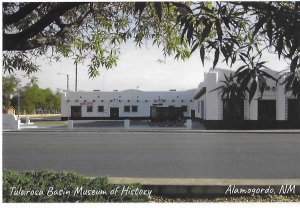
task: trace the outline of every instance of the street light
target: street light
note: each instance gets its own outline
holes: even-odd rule
[[[69,74],[59,73],[56,74],[59,75],[66,75],[67,77],[67,89],[69,92]]]

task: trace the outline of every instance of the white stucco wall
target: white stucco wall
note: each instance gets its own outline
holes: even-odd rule
[[[21,123],[19,119],[18,119],[16,115],[10,114],[3,114],[2,117],[2,125],[3,129],[18,130],[20,129],[20,123]]]
[[[62,117],[71,117],[71,106],[82,106],[82,117],[110,117],[110,108],[119,108],[119,117],[148,117],[150,114],[150,107],[154,104],[162,104],[162,106],[174,106],[176,107],[187,106],[187,111],[184,116],[191,117],[191,110],[195,110],[195,105],[193,99],[196,89],[191,90],[183,91],[149,91],[131,90],[108,92],[94,91],[96,92],[90,92],[78,91],[80,92],[71,91],[63,92],[61,96],[61,111]],[[93,106],[93,112],[87,112],[87,106]],[[104,106],[104,112],[98,112],[98,106]],[[124,106],[130,106],[130,112],[124,112]],[[138,106],[138,112],[132,112],[132,106]]]
[[[211,92],[214,89],[221,85],[220,81],[224,80],[224,74],[229,75],[232,71],[224,69],[214,69],[206,73],[204,77],[204,81],[199,84],[198,88],[196,93],[200,91],[203,87],[206,87],[206,94],[205,94],[195,101],[195,105],[203,100],[205,101],[205,115],[202,116],[197,110],[196,117],[205,119],[206,120],[222,120],[223,114],[223,108],[222,101],[219,94],[220,90]],[[260,98],[260,93],[258,88],[249,106],[248,100],[244,100],[244,119],[254,120],[258,120],[258,99],[269,100],[276,100],[276,120],[287,120],[287,98],[291,97],[290,93],[285,94],[284,86],[277,84],[274,80],[268,79],[266,81],[270,89],[264,91],[263,97]],[[267,72],[276,78],[280,76],[277,71],[267,70]]]

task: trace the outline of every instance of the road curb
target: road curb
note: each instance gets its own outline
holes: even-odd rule
[[[145,133],[152,133],[150,132],[157,133],[257,133],[265,133],[292,134],[299,134],[300,130],[187,130],[165,129],[154,130],[136,129],[85,129],[78,129],[74,130],[62,129],[37,129],[35,128],[34,130],[28,129],[22,129],[18,131],[10,130],[3,130],[3,132],[56,132],[62,132],[83,133],[96,132],[103,133],[113,132],[132,133],[138,132]]]
[[[228,196],[261,195],[273,194],[276,195],[300,195],[300,179],[172,179],[150,178],[124,178],[110,177],[109,179],[110,183],[119,185],[137,183],[141,184],[143,189],[152,190],[152,194],[155,195],[170,197],[203,197]]]

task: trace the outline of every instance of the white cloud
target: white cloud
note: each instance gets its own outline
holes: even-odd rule
[[[121,55],[117,66],[112,69],[100,69],[100,76],[89,80],[87,71],[88,67],[88,63],[78,64],[78,90],[90,91],[93,90],[100,90],[111,91],[115,89],[121,90],[138,88],[142,90],[150,91],[175,89],[180,90],[184,90],[193,88],[197,88],[200,81],[202,81],[204,71],[208,71],[212,64],[212,60],[207,60],[204,68],[196,51],[189,60],[183,61],[174,60],[174,57],[164,57],[162,51],[156,47],[147,47],[137,48],[132,44],[121,47]],[[39,79],[39,84],[43,89],[48,87],[53,90],[60,89],[66,89],[67,85],[66,76],[56,74],[60,73],[70,74],[69,86],[71,91],[75,89],[75,65],[72,59],[62,58],[60,62],[54,62],[50,64],[41,58],[37,62],[42,70],[33,75]],[[288,65],[283,61],[279,61],[276,55],[267,54],[265,57],[268,61],[267,66],[274,70],[279,71],[284,69]],[[217,67],[230,68],[224,63],[220,63]],[[242,63],[238,63],[233,66],[233,70]],[[166,63],[159,63],[158,59],[162,60]],[[23,73],[17,72],[16,74],[20,75]],[[28,82],[28,79],[22,82]]]

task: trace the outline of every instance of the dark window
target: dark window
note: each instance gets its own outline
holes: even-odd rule
[[[293,121],[298,121],[299,117],[298,119],[298,108],[300,107],[297,107],[297,100],[295,99],[288,99],[288,120]]]
[[[244,120],[244,100],[242,99],[238,99],[236,100],[229,100],[223,101],[223,120],[227,121],[234,120]],[[203,103],[203,111],[204,111],[204,102]],[[202,111],[202,115],[205,113],[203,112]]]
[[[81,117],[81,113],[82,109],[81,106],[71,106],[71,119],[77,119]]]
[[[93,112],[93,106],[87,106],[87,112]]]
[[[124,106],[124,112],[130,112],[130,106]]]
[[[132,106],[132,112],[137,112],[138,110],[138,106]]]
[[[183,112],[187,112],[187,106],[182,106]]]
[[[276,101],[274,100],[258,100],[258,120],[269,121],[275,121],[276,119]]]
[[[98,106],[98,112],[104,112],[104,106]]]
[[[201,118],[202,118],[206,117],[204,115],[204,100],[201,100]]]

